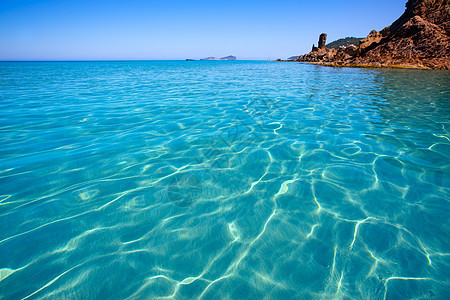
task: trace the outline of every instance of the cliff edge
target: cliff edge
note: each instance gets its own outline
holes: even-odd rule
[[[352,45],[338,49],[330,49],[323,47],[324,43],[323,38],[327,36],[323,33],[320,38],[320,44],[317,49],[314,45],[310,53],[301,56],[295,61],[310,62],[336,66],[361,66],[386,67],[393,66],[419,68],[450,69],[450,0],[409,0],[406,4],[406,9],[402,16],[391,25],[378,32],[374,30],[365,38],[360,41],[358,46]]]

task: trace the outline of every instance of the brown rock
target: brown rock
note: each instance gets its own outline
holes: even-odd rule
[[[360,51],[364,51],[364,49],[366,49],[372,46],[372,47],[379,43],[385,36],[383,36],[382,32],[379,32],[375,30],[372,30],[367,37],[361,40],[359,45]]]
[[[355,56],[357,53],[358,47],[354,45],[350,45],[348,46],[343,48],[342,51],[347,54],[351,56]]]
[[[391,25],[378,32],[374,30],[364,39],[360,43],[358,47],[353,48],[348,47],[340,49],[336,52],[332,52],[328,49],[320,47],[322,45],[319,41],[319,51],[314,55],[307,54],[299,57],[298,61],[312,61],[342,65],[397,66],[442,69],[450,69],[450,7],[449,0],[409,0],[406,4],[406,10],[402,16]]]
[[[353,45],[348,45],[350,46],[342,47],[338,50],[337,51],[335,56],[333,57],[332,61],[338,61],[342,62],[347,61],[351,59],[357,55],[358,51],[359,48],[357,46]]]
[[[325,49],[326,42],[327,36],[327,34],[326,33],[322,33],[319,38],[318,48],[321,49]]]
[[[336,49],[328,49],[325,47],[327,34],[323,33],[322,33],[319,38],[319,47],[315,47],[313,43],[312,51],[309,53],[298,57],[295,61],[319,62],[324,61],[328,61],[326,62],[332,61],[332,60],[336,53]]]
[[[448,0],[409,0],[406,4],[406,10],[402,16],[391,25],[391,33],[396,31],[408,21],[415,16],[420,16],[425,20],[434,24],[444,29],[447,35],[450,35],[450,4]]]

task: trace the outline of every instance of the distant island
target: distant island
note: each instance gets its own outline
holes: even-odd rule
[[[218,61],[222,60],[231,61],[237,60],[236,56],[235,56],[229,55],[231,56],[228,56],[220,58],[213,57],[209,57],[201,59],[199,60],[203,61],[212,61],[210,60]]]
[[[392,24],[380,31],[372,30],[365,39],[351,38],[345,38],[326,45],[326,33],[320,35],[318,46],[313,45],[311,52],[297,57],[294,61],[315,63],[330,66],[375,67],[390,67],[436,69],[450,70],[450,5],[448,0],[409,0],[406,4],[406,10],[403,15]]]

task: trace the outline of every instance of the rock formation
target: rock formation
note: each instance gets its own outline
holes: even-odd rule
[[[326,33],[322,33],[319,38],[318,48],[321,49],[325,49],[327,35]]]
[[[296,61],[314,62],[334,65],[387,67],[392,66],[441,69],[450,69],[450,7],[449,0],[409,0],[406,4],[406,10],[402,16],[391,25],[378,32],[374,30],[356,46],[352,45],[338,49],[320,48],[321,42],[326,36],[321,35],[319,41],[319,47],[307,54],[299,57]]]

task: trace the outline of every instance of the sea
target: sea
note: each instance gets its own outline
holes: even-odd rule
[[[91,61],[87,62],[0,62],[0,299],[450,299],[450,71],[429,70],[333,68],[299,63],[256,61]]]

